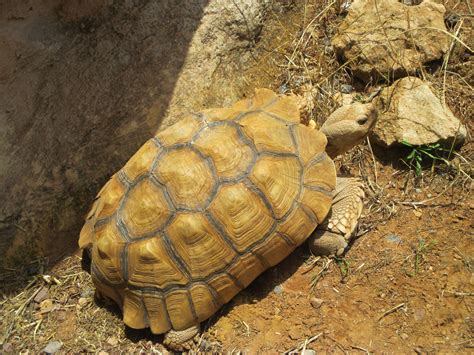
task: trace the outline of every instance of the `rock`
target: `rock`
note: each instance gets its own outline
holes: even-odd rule
[[[424,319],[425,317],[426,312],[425,309],[421,308],[417,308],[419,309],[415,309],[414,313],[414,317],[415,321],[420,321]]]
[[[43,300],[40,304],[40,313],[47,313],[52,311],[53,309],[53,301],[50,299],[45,299],[47,300]]]
[[[84,297],[80,297],[78,301],[78,305],[81,307],[84,307],[89,301],[89,299]]]
[[[255,63],[250,52],[261,32],[265,14],[274,2],[268,0],[144,1],[83,0],[79,1],[56,0],[48,1],[2,1],[0,16],[0,176],[0,268],[5,262],[18,269],[15,259],[27,263],[45,254],[53,258],[75,249],[77,235],[98,190],[161,125],[170,125],[184,111],[191,111],[214,105],[222,106],[241,98],[245,85],[243,71]]]
[[[344,94],[350,94],[354,89],[355,88],[351,85],[347,84],[342,84],[340,88],[340,92]]]
[[[277,294],[282,294],[284,290],[282,286],[280,285],[278,285],[274,287],[274,292]]]
[[[332,43],[337,56],[343,62],[350,62],[349,66],[355,76],[365,82],[383,79],[394,79],[417,72],[421,64],[440,59],[447,51],[449,47],[449,37],[442,31],[446,31],[444,20],[445,9],[443,5],[426,0],[417,6],[408,6],[396,0],[356,0],[352,3],[349,13],[339,27],[337,35],[333,38]]]
[[[406,5],[411,6],[415,6],[420,4],[424,1],[422,0],[401,0],[400,2]]]
[[[401,237],[395,234],[390,234],[385,237],[386,240],[394,244],[399,245],[402,241]]]
[[[350,105],[353,103],[356,96],[356,94],[355,93],[351,93],[347,94],[340,92],[338,92],[333,95],[333,97],[334,101],[338,103],[339,106],[345,106]]]
[[[50,341],[47,345],[43,350],[46,354],[53,354],[59,351],[61,348],[63,344],[59,341]]]
[[[40,303],[46,299],[48,298],[49,292],[47,287],[42,287],[38,292],[34,298],[34,302],[39,303]]]
[[[10,343],[7,343],[3,344],[2,348],[4,353],[13,353],[14,349],[13,345]]]
[[[467,135],[466,129],[454,115],[448,107],[443,107],[440,101],[431,90],[430,85],[415,77],[407,77],[396,81],[393,85],[382,90],[377,103],[379,114],[378,121],[371,135],[373,142],[383,147],[389,147],[400,144],[404,141],[412,145],[425,145],[437,143],[451,145],[454,139],[455,146],[461,144]]]
[[[288,335],[292,340],[297,340],[301,337],[301,333],[298,329],[294,328],[293,328],[289,330]]]
[[[112,346],[117,346],[118,342],[118,339],[114,336],[112,336],[107,339],[107,343]]]
[[[313,308],[317,309],[320,308],[324,301],[322,299],[314,297],[313,296],[310,300],[310,304],[311,304]]]
[[[305,351],[300,353],[303,355],[316,355],[316,351],[311,349],[305,349]]]

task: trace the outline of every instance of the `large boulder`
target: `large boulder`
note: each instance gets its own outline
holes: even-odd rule
[[[185,110],[199,109],[224,98],[232,101],[241,97],[244,83],[241,73],[252,61],[250,50],[260,32],[269,0],[132,1],[128,0],[24,0],[0,2],[0,266],[6,262],[15,267],[46,254],[51,260],[76,247],[77,239],[84,217],[101,185],[161,126],[170,124]]]
[[[379,117],[371,138],[378,145],[385,147],[392,147],[406,142],[412,145],[425,145],[438,143],[449,146],[453,144],[458,145],[463,142],[467,134],[466,129],[446,105],[444,106],[432,91],[430,85],[415,77],[408,77],[398,80],[391,86],[383,89],[378,99]]]
[[[428,1],[424,1],[420,4],[415,6],[408,6],[397,0],[355,0],[351,5],[349,13],[340,25],[336,34],[332,40],[332,44],[337,55],[342,62],[348,62],[349,67],[355,76],[365,82],[372,80],[384,80],[389,81],[417,72],[423,64],[439,59],[447,52],[449,44],[444,18],[445,9],[443,5]]]

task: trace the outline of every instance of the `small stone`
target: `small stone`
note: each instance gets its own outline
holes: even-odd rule
[[[416,188],[415,191],[416,193],[420,193],[423,191],[419,188]]]
[[[98,355],[109,355],[109,353],[105,351],[102,350],[98,352]]]
[[[402,332],[401,337],[403,340],[407,340],[409,338],[408,334],[404,333],[403,334]]]
[[[317,309],[320,308],[324,301],[322,299],[314,297],[313,296],[310,300],[310,304],[311,304],[313,308]]]
[[[278,90],[279,92],[279,94],[284,94],[288,92],[289,90],[288,84],[285,83],[281,85]]]
[[[87,288],[81,292],[80,297],[84,297],[86,298],[94,295],[94,290],[90,288]]]
[[[305,351],[300,354],[305,355],[316,355],[316,351],[315,351],[311,349],[305,349]]]
[[[56,314],[56,320],[60,322],[63,322],[66,318],[66,312],[64,311],[58,311]]]
[[[340,88],[340,92],[345,94],[349,94],[354,90],[353,86],[352,86],[348,84],[342,84]]]
[[[89,301],[87,298],[81,297],[80,299],[79,297],[78,303],[81,307],[85,306]]]
[[[46,299],[40,303],[40,313],[47,313],[52,311],[53,309],[53,303],[51,299]]]
[[[339,11],[340,15],[344,15],[347,14],[351,6],[351,1],[347,0],[341,3]]]
[[[206,351],[211,351],[212,347],[212,343],[205,339],[202,339],[201,341],[199,350]]]
[[[395,234],[390,234],[385,237],[386,240],[394,244],[399,245],[402,241],[401,237]]]
[[[298,340],[300,338],[301,334],[301,332],[299,330],[295,329],[291,329],[288,334],[289,338],[293,340]]]
[[[8,353],[13,353],[14,349],[12,344],[10,343],[5,343],[2,348],[3,350],[3,352]]]
[[[46,299],[47,299],[49,294],[48,289],[47,287],[42,287],[38,292],[34,298],[34,302],[39,303],[40,303]]]
[[[282,294],[284,290],[282,286],[280,285],[278,285],[274,287],[274,292],[277,294]]]
[[[107,343],[112,346],[116,346],[118,343],[118,339],[114,336],[112,336],[107,339]]]
[[[53,354],[59,351],[61,348],[63,344],[59,341],[50,341],[46,347],[42,350],[47,354]]]
[[[423,215],[422,214],[421,210],[417,209],[419,210],[414,209],[413,212],[414,215],[419,218]]]
[[[414,315],[415,321],[421,321],[425,316],[426,312],[423,308],[419,308],[414,311]]]

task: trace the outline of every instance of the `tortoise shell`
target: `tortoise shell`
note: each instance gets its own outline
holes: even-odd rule
[[[128,326],[138,329],[148,327],[157,334],[171,330],[183,330],[207,319],[265,270],[281,261],[308,237],[328,213],[336,180],[334,162],[325,154],[326,136],[301,124],[296,97],[275,95],[271,90],[260,89],[253,99],[240,101],[230,108],[211,109],[189,115],[146,142],[121,170],[114,175],[99,192],[80,235],[80,247],[92,249],[92,276],[99,293],[114,300],[122,308],[124,321]]]

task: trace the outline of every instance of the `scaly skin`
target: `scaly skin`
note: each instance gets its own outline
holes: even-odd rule
[[[363,209],[363,200],[365,194],[362,188],[363,185],[361,181],[355,178],[338,178],[336,188],[333,194],[333,203],[329,215],[310,237],[308,241],[311,251],[316,255],[325,255],[329,256],[340,255],[344,252],[348,244],[353,236]]]
[[[176,351],[182,352],[183,351],[187,351],[191,350],[191,349],[198,339],[198,336],[200,332],[200,328],[199,324],[181,331],[171,330],[165,334],[163,343],[170,349]]]

